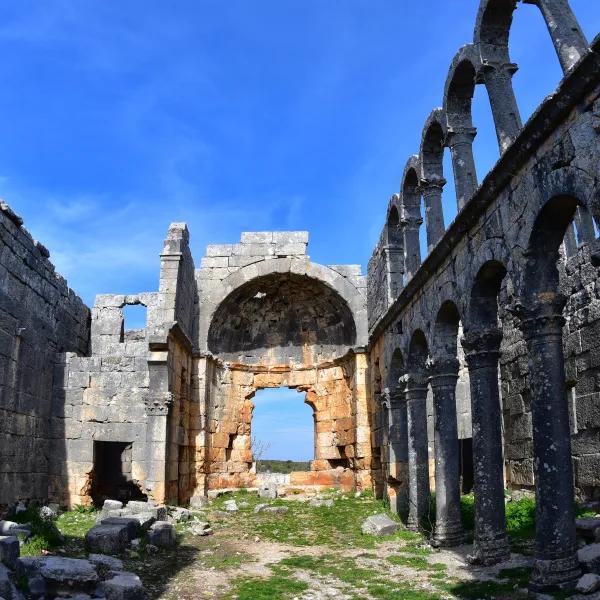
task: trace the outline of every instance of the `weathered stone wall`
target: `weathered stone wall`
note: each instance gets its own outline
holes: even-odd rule
[[[370,450],[366,384],[366,360],[363,354],[351,354],[336,362],[316,367],[298,368],[281,367],[273,369],[257,366],[232,366],[212,361],[209,399],[207,408],[206,455],[207,488],[212,489],[239,487],[252,487],[256,482],[251,445],[253,398],[257,391],[266,388],[286,387],[298,390],[298,402],[304,401],[312,408],[315,422],[315,456],[309,473],[293,473],[290,481],[292,485],[342,486],[349,489],[357,485],[362,488],[370,486]]]
[[[197,273],[200,318],[197,345],[202,353],[208,353],[198,361],[194,386],[207,405],[199,418],[205,429],[197,435],[204,445],[195,452],[204,459],[205,489],[247,486],[255,484],[251,443],[252,397],[257,390],[266,387],[290,387],[303,391],[315,415],[315,456],[311,472],[292,476],[292,484],[366,486],[370,484],[370,425],[367,402],[365,355],[357,350],[366,343],[366,279],[355,265],[322,266],[311,262],[306,254],[308,234],[304,232],[243,233],[239,244],[209,246]]]
[[[600,292],[598,288],[597,268],[593,266],[590,254],[592,250],[589,244],[581,244],[573,256],[563,258],[564,262],[561,270],[562,288],[569,291],[569,299],[564,312],[567,319],[563,334],[567,376],[567,396],[570,412],[572,447],[576,483],[579,495],[586,498],[600,498],[600,360]],[[512,487],[534,489],[530,380],[528,371],[526,346],[521,333],[510,314],[504,311],[503,318],[504,339],[501,360],[501,371],[507,477],[508,484]]]
[[[65,437],[71,433],[65,419],[67,408],[52,402],[53,388],[56,384],[55,363],[60,353],[67,351],[85,354],[89,349],[89,310],[67,285],[48,259],[49,254],[42,244],[34,240],[22,225],[22,221],[3,201],[0,205],[0,424],[0,505],[9,503],[21,498],[47,498],[49,494],[50,474],[54,466],[65,464]]]
[[[507,271],[499,297],[499,317],[504,338],[501,349],[501,379],[507,484],[514,487],[533,486],[529,367],[525,345],[512,310],[535,283],[527,274],[529,256],[525,251],[529,246],[534,224],[543,207],[554,197],[575,198],[580,205],[573,224],[577,231],[567,232],[564,250],[570,258],[560,266],[560,290],[569,298],[563,314],[567,321],[563,331],[563,337],[573,421],[572,447],[577,487],[585,497],[598,494],[598,462],[600,458],[597,382],[600,373],[595,358],[598,336],[597,284],[598,274],[598,243],[590,217],[598,218],[600,146],[598,142],[600,107],[598,83],[600,42],[596,41],[582,62],[568,74],[555,94],[547,99],[521,131],[515,143],[506,147],[499,162],[466,204],[451,227],[446,231],[383,317],[375,322],[370,346],[371,366],[378,359],[383,380],[394,349],[399,348],[405,360],[409,354],[409,345],[416,331],[424,332],[431,357],[441,349],[435,333],[440,309],[444,302],[451,302],[457,309],[464,329],[473,328],[471,294],[478,272],[487,263],[501,264]],[[465,381],[463,399],[457,403],[466,417],[459,420],[459,432],[468,437],[468,387]],[[573,235],[578,241],[573,251]]]

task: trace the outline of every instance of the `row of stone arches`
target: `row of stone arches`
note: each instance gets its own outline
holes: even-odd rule
[[[434,409],[436,519],[433,539],[441,545],[458,545],[463,539],[460,511],[460,480],[455,389],[459,371],[459,354],[463,355],[468,369],[472,415],[475,507],[475,541],[473,559],[480,563],[493,564],[507,559],[510,554],[504,517],[504,461],[499,369],[503,331],[502,314],[516,322],[527,348],[531,401],[536,499],[536,559],[532,585],[542,588],[572,580],[577,574],[573,476],[563,343],[563,312],[567,299],[561,288],[561,249],[568,227],[586,210],[585,204],[572,194],[554,194],[540,209],[528,234],[528,242],[520,260],[508,250],[473,260],[472,275],[458,288],[441,293],[439,305],[427,309],[423,298],[411,327],[405,327],[390,355],[388,373],[389,451],[406,457],[408,526],[418,528],[429,508],[429,493],[426,397],[430,387]],[[508,300],[508,306],[500,306],[500,297]]]
[[[401,289],[421,265],[420,228],[424,221],[427,252],[434,248],[445,233],[442,192],[446,182],[443,165],[446,148],[450,152],[456,196],[457,211],[461,210],[477,190],[478,180],[472,145],[478,130],[473,126],[472,106],[476,85],[485,85],[496,131],[500,153],[505,152],[522,129],[522,122],[512,85],[512,76],[518,68],[509,58],[509,34],[518,0],[482,0],[477,18],[473,42],[460,48],[452,61],[444,87],[443,107],[434,109],[427,118],[422,131],[419,153],[408,158],[401,181],[400,192],[392,196],[388,206],[386,224],[386,243],[390,256],[388,269],[391,289]],[[564,73],[569,72],[588,50],[588,43],[567,0],[523,1],[537,5],[544,19]],[[567,231],[565,243],[570,256],[576,252],[577,241],[588,240],[595,232],[593,220],[584,213]]]

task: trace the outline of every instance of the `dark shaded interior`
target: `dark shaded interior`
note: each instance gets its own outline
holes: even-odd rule
[[[94,441],[94,466],[92,478],[92,498],[94,505],[100,507],[106,499],[120,500],[125,503],[131,500],[147,500],[147,496],[141,491],[132,478],[132,443],[124,442]]]
[[[334,290],[318,280],[307,276],[286,273],[269,275],[251,281],[231,293],[218,308],[214,316],[209,330],[208,345],[210,351],[224,359],[238,362],[287,363],[291,360],[307,363],[309,353],[313,360],[317,361],[342,355],[356,343],[356,329],[353,316],[347,304]]]

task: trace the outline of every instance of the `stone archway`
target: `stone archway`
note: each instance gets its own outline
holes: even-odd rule
[[[358,312],[364,308],[364,297],[350,281],[332,269],[303,261],[283,261],[275,259],[262,262],[259,275],[246,280],[241,270],[225,280],[213,297],[221,296],[206,325],[206,346],[209,354],[205,360],[207,405],[205,443],[205,489],[252,487],[256,484],[251,445],[252,399],[259,389],[289,387],[306,393],[306,402],[313,407],[315,428],[315,455],[310,471],[291,475],[290,485],[352,488],[370,486],[371,451],[366,382],[366,355],[358,345],[362,332],[357,332]],[[281,270],[281,262],[288,262],[288,269]],[[239,280],[239,285],[230,286],[231,279]]]

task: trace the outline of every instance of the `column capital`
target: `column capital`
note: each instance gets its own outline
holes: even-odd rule
[[[462,144],[472,144],[477,134],[477,129],[474,127],[463,126],[465,127],[456,126],[458,127],[449,127],[446,136],[446,142],[449,147],[451,147]]]
[[[500,351],[500,346],[503,336],[502,332],[498,327],[493,328],[479,329],[473,329],[465,330],[461,341],[465,354],[465,358],[470,368],[484,365],[489,362],[494,362],[498,360]]]
[[[406,374],[401,377],[399,381],[405,395],[406,400],[412,400],[425,399],[427,391],[427,374],[424,370],[423,372]]]
[[[403,212],[400,222],[402,226],[408,228],[417,229],[422,225],[423,221],[421,216],[414,215],[407,212]]]
[[[458,378],[458,373],[460,366],[458,359],[454,356],[441,355],[439,356],[435,356],[428,361],[428,366],[429,380],[432,386],[455,385]]]
[[[497,61],[486,59],[484,59],[482,65],[482,70],[485,75],[492,72],[506,74],[511,77],[517,72],[519,67],[516,63],[501,61]]]
[[[428,193],[433,191],[437,192],[441,192],[447,181],[444,177],[433,175],[427,178],[422,178],[420,181],[420,185],[421,191],[424,195]]]
[[[510,307],[510,312],[517,317],[518,326],[522,331],[526,339],[533,339],[550,335],[562,334],[562,328],[566,321],[562,314],[568,298],[563,294],[559,293],[547,293],[539,296],[535,299],[531,301],[518,301]]]
[[[167,392],[165,393],[148,395],[145,400],[146,414],[150,416],[167,416],[174,400],[173,393]]]

